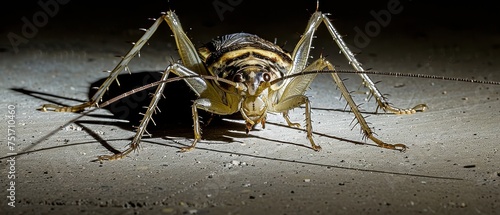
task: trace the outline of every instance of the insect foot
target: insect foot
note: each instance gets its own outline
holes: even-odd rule
[[[53,104],[46,104],[42,105],[42,106],[36,110],[39,110],[43,112],[53,111],[56,112],[75,112],[75,113],[84,111],[85,109],[85,108],[93,106],[93,103],[89,102],[85,102],[85,103],[79,105],[73,106],[61,106]]]
[[[373,136],[368,136],[368,138],[375,142],[378,146],[379,147],[393,150],[397,150],[401,152],[405,152],[408,147],[406,145],[402,144],[390,144],[383,142],[383,141],[376,138],[372,135]]]
[[[393,114],[404,115],[413,114],[419,112],[423,112],[427,110],[428,108],[429,107],[425,104],[419,104],[415,106],[412,108],[406,109],[394,107],[389,104],[390,103],[385,102],[381,104],[379,104],[379,108],[380,106],[384,112],[395,113]]]

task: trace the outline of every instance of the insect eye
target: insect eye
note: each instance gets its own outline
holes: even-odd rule
[[[241,73],[238,73],[234,75],[233,80],[235,82],[239,83],[244,82],[244,79]]]
[[[263,76],[263,80],[267,82],[269,82],[271,79],[271,74],[270,76],[269,72],[264,72],[262,78]]]

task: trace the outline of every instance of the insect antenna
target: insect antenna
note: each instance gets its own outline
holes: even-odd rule
[[[137,88],[135,88],[122,94],[115,97],[107,101],[100,104],[99,103],[99,108],[102,108],[107,106],[119,100],[138,92],[145,90],[149,88],[154,87],[162,83],[166,83],[178,81],[191,78],[202,78],[208,80],[213,80],[225,83],[234,87],[240,90],[244,90],[247,88],[246,87],[239,83],[234,82],[226,79],[217,77],[218,76],[200,75],[190,75],[192,76],[173,77],[166,80],[162,80],[150,83]]]
[[[318,74],[329,74],[333,73],[346,74],[362,74],[381,75],[399,77],[421,78],[443,80],[454,81],[485,84],[496,85],[500,85],[500,81],[490,81],[480,80],[465,78],[450,77],[434,75],[422,74],[405,73],[393,72],[384,72],[372,70],[368,71],[344,70],[317,70],[313,71],[307,71],[293,74],[281,77],[270,82],[271,85],[287,79],[303,75]]]
[[[343,70],[317,70],[313,71],[307,71],[281,77],[274,80],[270,82],[270,86],[284,80],[295,77],[303,75],[318,74],[329,74],[333,73],[350,74],[361,74],[382,75],[400,77],[422,78],[431,79],[454,81],[485,84],[496,85],[500,85],[500,81],[486,81],[473,79],[441,76],[422,74],[403,73],[395,72],[384,72],[371,70],[369,71]],[[246,87],[244,85],[222,78],[216,76],[202,75],[190,75],[192,76],[173,77],[166,80],[162,80],[154,82],[131,90],[100,104],[98,108],[102,108],[111,104],[121,99],[136,93],[158,85],[162,83],[166,83],[192,78],[200,78],[208,80],[213,80],[225,83],[234,87],[240,90],[245,90]]]

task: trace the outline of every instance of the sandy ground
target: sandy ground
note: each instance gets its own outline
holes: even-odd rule
[[[179,148],[191,144],[192,134],[189,106],[191,94],[187,88],[171,89],[162,108],[163,114],[154,118],[159,126],[151,127],[152,138],[144,138],[140,150],[121,160],[101,163],[93,162],[99,155],[110,154],[109,145],[122,150],[133,136],[132,125],[137,125],[137,108],[148,103],[147,93],[134,95],[107,109],[94,110],[83,114],[42,112],[36,110],[41,104],[50,103],[73,105],[87,100],[92,89],[107,76],[99,71],[112,69],[119,60],[114,56],[125,54],[130,46],[122,41],[135,41],[141,34],[135,29],[147,26],[147,20],[135,21],[139,17],[154,17],[162,10],[140,8],[143,13],[127,16],[128,7],[107,17],[105,9],[87,10],[83,13],[77,2],[60,5],[60,12],[49,20],[28,43],[19,45],[17,52],[4,35],[0,48],[1,96],[0,113],[5,117],[0,124],[3,133],[15,132],[13,151],[7,146],[9,138],[2,135],[0,152],[1,174],[1,214],[133,214],[142,213],[165,214],[479,214],[498,214],[500,210],[500,158],[499,154],[500,86],[423,79],[373,76],[381,91],[390,95],[390,101],[400,108],[423,103],[429,104],[429,111],[412,115],[370,114],[377,108],[373,101],[367,102],[358,77],[346,75],[346,85],[352,90],[379,138],[391,143],[405,143],[409,148],[405,153],[377,148],[368,141],[366,145],[353,144],[364,142],[358,128],[351,129],[352,114],[343,110],[345,104],[328,75],[318,78],[307,93],[312,100],[315,140],[324,149],[320,152],[312,151],[304,131],[287,127],[281,115],[270,115],[266,129],[259,127],[246,136],[243,122],[237,118],[217,120],[204,129],[204,138],[193,152],[180,153]],[[500,80],[500,29],[484,16],[469,16],[466,23],[445,25],[424,19],[427,14],[408,6],[362,49],[359,59],[368,68],[391,72],[418,73],[474,78],[481,80]],[[120,76],[121,87],[114,86],[111,91],[118,92],[153,81],[171,58],[176,59],[175,45],[164,27],[130,66],[133,75],[124,74]],[[235,15],[256,8],[249,2],[244,2],[227,12],[224,21],[213,15],[203,20],[181,5],[176,9],[185,27],[193,26],[189,33],[197,45],[218,35],[246,30],[245,19]],[[248,31],[279,42],[287,41],[285,48],[291,50],[302,32],[309,13],[301,5],[282,13],[275,21],[248,25]],[[354,26],[362,26],[373,20],[368,9],[357,11],[364,16],[352,19],[356,14],[344,12],[332,16],[349,43],[353,44]],[[315,55],[328,53],[328,58],[341,68],[350,68],[322,29],[315,43]],[[41,8],[35,5],[31,9],[11,16],[12,23],[2,29],[2,35],[12,32],[22,35],[22,16],[31,17]],[[303,122],[303,107],[291,112],[293,121]],[[335,7],[326,4],[321,10],[333,13]],[[383,9],[386,3],[374,6],[373,10]],[[92,21],[87,21],[83,14],[92,14]],[[182,96],[174,96],[180,91],[188,93]]]

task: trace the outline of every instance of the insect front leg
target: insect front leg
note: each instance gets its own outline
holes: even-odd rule
[[[321,150],[321,147],[314,142],[312,134],[312,129],[311,110],[309,98],[306,96],[304,94],[307,89],[317,75],[318,74],[309,74],[295,77],[288,81],[284,84],[283,88],[278,91],[272,91],[272,97],[277,97],[277,104],[269,104],[268,107],[270,107],[270,112],[274,112],[283,113],[283,116],[290,127],[297,127],[301,124],[291,122],[288,117],[288,111],[295,108],[305,104],[305,118],[306,124],[305,128],[307,133],[307,137],[311,144],[312,149],[316,151]],[[322,58],[315,61],[306,67],[304,71],[313,71],[320,70],[326,67],[325,60]]]
[[[190,87],[199,97],[198,99],[193,102],[192,109],[193,124],[194,138],[193,142],[190,146],[181,148],[181,152],[186,152],[194,149],[198,141],[202,139],[202,134],[199,120],[198,109],[201,109],[213,114],[222,115],[227,115],[235,113],[239,110],[239,104],[241,97],[236,94],[227,93],[223,91],[214,83],[201,78],[190,78],[188,79],[184,79]],[[180,77],[197,75],[197,73],[179,65],[180,69],[171,71]]]
[[[238,106],[234,106],[230,104],[226,104],[222,101],[220,96],[213,94],[206,97],[195,100],[192,106],[193,126],[194,134],[194,138],[193,142],[190,146],[181,148],[181,152],[185,152],[190,151],[195,148],[197,143],[202,137],[201,127],[199,122],[198,109],[201,109],[214,114],[221,115],[227,115],[232,114],[238,111]]]
[[[306,127],[307,137],[311,144],[312,149],[316,151],[317,151],[321,150],[321,146],[318,145],[314,142],[312,134],[312,128],[311,111],[310,102],[307,96],[303,95],[293,95],[281,100],[276,104],[274,106],[272,110],[274,112],[281,112],[285,113],[292,109],[304,104],[305,106],[305,115]],[[292,123],[291,127],[292,126],[293,126],[297,123]],[[286,118],[287,122],[289,122],[290,121]]]
[[[290,120],[288,111],[284,111],[282,114],[282,115],[287,123],[289,125],[287,126],[293,127],[300,128],[300,123],[295,123]]]
[[[181,148],[181,152],[186,152],[194,149],[197,143],[202,137],[201,127],[199,121],[198,109],[201,109],[210,113],[220,115],[227,115],[235,113],[239,110],[239,104],[241,97],[236,94],[227,93],[223,91],[213,82],[204,79],[200,77],[201,78],[194,78],[184,79],[189,86],[199,98],[193,102],[192,109],[193,124],[194,138],[193,142],[190,146]],[[197,72],[193,71],[179,64],[175,64],[175,69],[169,71],[180,77],[200,75]]]
[[[152,118],[153,114],[159,109],[157,105],[163,94],[165,89],[166,83],[160,83],[158,86],[146,111],[143,115],[143,118],[137,128],[135,136],[127,148],[123,151],[117,154],[100,156],[98,158],[99,161],[108,160],[116,160],[122,158],[139,147],[140,142],[145,133],[149,134],[146,129],[151,120],[156,125]],[[230,114],[235,112],[238,110],[229,110],[229,106],[220,105],[221,101],[218,102],[214,100],[221,97],[215,96],[212,100],[205,101],[205,99],[197,99],[193,105],[193,115],[195,139],[192,146],[185,148],[193,149],[197,141],[201,139],[201,130],[199,124],[198,114],[196,110],[197,108],[204,109],[210,112],[220,114]],[[209,93],[217,92],[210,83],[208,83],[202,78],[195,77],[197,78],[189,78],[184,80],[197,95],[212,95]],[[174,73],[176,75],[181,77],[186,76],[195,76],[199,74],[180,64],[174,64],[167,67],[164,72],[160,81],[166,81],[170,73]],[[182,149],[183,152],[188,150]]]

